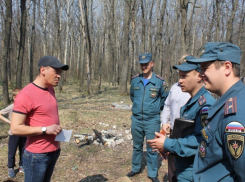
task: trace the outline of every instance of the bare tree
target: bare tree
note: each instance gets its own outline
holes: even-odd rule
[[[181,52],[180,50],[181,55],[182,55],[188,51],[187,44],[187,33],[188,29],[187,28],[187,17],[188,7],[189,1],[187,0],[180,0],[180,4],[181,20],[181,29],[180,42]]]
[[[129,32],[130,18],[130,14],[131,0],[126,0],[124,1],[125,5],[124,15],[123,30],[123,37],[124,35],[123,43],[123,47],[124,53],[123,51],[124,57],[124,63],[122,67],[121,78],[120,90],[122,94],[128,93],[127,92],[127,86],[128,74],[129,56]]]
[[[153,52],[153,56],[156,60],[156,57],[157,53],[160,53],[160,58],[159,58],[161,66],[161,76],[163,73],[162,74],[163,69],[163,37],[163,28],[164,18],[166,7],[167,0],[165,0],[162,2],[162,6],[159,5],[161,5],[161,1],[159,0],[157,2],[157,33],[155,43],[155,50]]]
[[[35,42],[36,39],[35,34],[35,22],[36,6],[36,0],[32,0],[33,2],[33,10],[32,25],[31,40],[30,45],[31,43],[30,48],[30,64],[29,81],[32,82],[33,80],[33,62]]]
[[[84,46],[86,49],[85,48],[86,55],[87,79],[88,90],[88,94],[91,94],[91,85],[90,68],[91,50],[91,43],[90,39],[88,23],[87,12],[87,7],[86,0],[83,1],[83,6],[81,0],[79,0],[79,4],[81,15],[81,20],[83,28],[82,29],[84,41]]]
[[[141,15],[142,29],[142,34],[141,32],[142,40],[142,45],[141,52],[145,52],[146,48],[145,34],[146,30],[145,32],[146,28],[146,25],[145,20],[146,22],[145,18],[146,20],[145,15],[145,11],[144,2],[145,1],[141,0]]]
[[[11,30],[12,16],[12,0],[5,0],[5,5],[6,3],[4,22],[5,26],[4,35],[3,53],[2,60],[2,72],[3,90],[3,102],[5,106],[9,104],[10,102],[9,98],[8,85],[8,80],[7,63],[9,55],[10,43]]]
[[[220,10],[221,12],[220,4],[221,0],[216,0],[216,30],[215,41],[218,42],[220,37],[220,19],[221,14]]]
[[[226,40],[227,42],[231,42],[232,44],[233,40],[232,42],[233,30],[233,25],[234,19],[238,4],[238,0],[232,0],[232,9],[230,19],[228,21],[227,25]]]
[[[26,24],[27,15],[26,4],[26,0],[21,0],[21,18],[20,35],[19,50],[18,57],[18,61],[16,77],[16,87],[21,88],[22,86],[22,78],[23,62],[24,56],[25,42]]]
[[[132,0],[132,6],[131,4],[132,8],[132,36],[131,40],[132,48],[131,60],[132,60],[131,72],[131,76],[132,78],[134,74],[135,76],[135,67],[136,63],[135,56],[135,40],[136,28],[135,26],[136,12],[137,14],[136,9],[136,0]]]

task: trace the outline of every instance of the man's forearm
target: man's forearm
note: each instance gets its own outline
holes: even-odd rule
[[[24,136],[29,136],[42,135],[42,127],[33,127],[25,125],[16,125],[18,126],[11,124],[11,131],[13,135]]]

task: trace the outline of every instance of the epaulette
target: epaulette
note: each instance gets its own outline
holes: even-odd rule
[[[206,100],[204,95],[203,95],[199,97],[198,102],[200,106],[206,103]]]
[[[130,79],[132,80],[140,75],[140,74],[134,76]]]
[[[237,112],[237,101],[236,103],[237,99],[236,97],[231,97],[233,98],[229,98],[226,102],[224,108],[224,115],[227,115],[232,114]]]
[[[158,75],[155,76],[163,81],[165,81],[164,78]]]

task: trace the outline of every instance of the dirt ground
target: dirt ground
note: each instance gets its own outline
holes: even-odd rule
[[[88,96],[85,90],[80,88],[78,83],[71,81],[65,83],[62,93],[59,93],[56,87],[56,95],[58,102],[61,125],[63,129],[73,130],[72,135],[77,134],[91,134],[93,133],[92,129],[103,130],[108,130],[116,126],[116,130],[124,132],[123,131],[130,128],[131,124],[131,110],[113,109],[110,107],[113,102],[131,105],[131,101],[129,96],[120,96],[118,87],[103,85],[101,91]],[[112,148],[92,144],[90,145],[77,145],[72,137],[69,143],[61,142],[61,154],[57,162],[51,181],[56,182],[65,182],[69,181],[73,182],[102,182],[106,181],[111,182],[116,182],[117,180],[126,181],[124,177],[131,169],[132,145],[132,140],[123,143]],[[0,139],[0,181],[11,182],[19,182],[24,181],[24,174],[17,173],[15,178],[8,178],[7,158],[8,144],[8,137],[6,138]],[[134,182],[151,182],[147,176],[146,153],[144,152],[142,164],[142,173],[130,179]],[[162,161],[159,155],[159,177],[160,181],[166,181],[167,165],[167,161]],[[0,121],[0,128],[1,126],[0,136],[6,135],[9,128],[8,124]],[[19,158],[17,152],[16,157],[16,173],[18,170],[18,162]],[[100,121],[109,125],[99,125]]]

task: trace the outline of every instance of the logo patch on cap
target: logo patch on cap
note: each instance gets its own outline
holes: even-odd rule
[[[232,156],[236,159],[238,159],[241,155],[243,153],[244,143],[244,137],[245,136],[241,135],[231,134],[233,135],[228,135],[227,138],[227,142],[228,148]]]
[[[230,133],[245,133],[244,130],[245,130],[243,125],[240,123],[236,121],[231,121],[233,122],[228,123],[225,129],[225,132]]]
[[[141,58],[141,59],[145,59],[146,56],[143,55]]]
[[[205,47],[203,47],[201,51],[200,57],[201,56],[203,55],[205,51]]]

